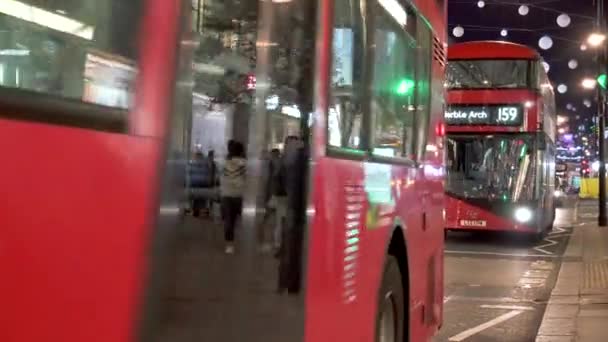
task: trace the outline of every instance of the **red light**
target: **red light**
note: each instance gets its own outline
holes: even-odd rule
[[[435,128],[435,132],[438,137],[444,137],[446,132],[445,124],[443,122],[439,122],[436,126]]]
[[[256,87],[256,77],[253,75],[248,75],[247,78],[246,82],[246,86],[247,90],[254,90]]]

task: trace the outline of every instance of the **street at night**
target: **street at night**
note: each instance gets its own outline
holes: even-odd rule
[[[553,231],[542,241],[534,243],[515,234],[497,233],[479,233],[475,234],[451,232],[446,243],[445,272],[444,324],[435,341],[496,341],[519,342],[535,341],[545,308],[556,279],[564,252],[572,229],[575,224],[576,200],[568,200],[564,208],[559,208]]]

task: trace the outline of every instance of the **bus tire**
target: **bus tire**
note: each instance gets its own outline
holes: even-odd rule
[[[407,323],[405,320],[405,310],[404,289],[401,274],[397,260],[393,255],[388,255],[385,264],[379,293],[376,320],[376,335],[375,342],[404,342],[405,327]]]

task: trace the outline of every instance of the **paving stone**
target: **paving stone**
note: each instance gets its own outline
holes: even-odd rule
[[[576,331],[576,320],[572,318],[544,318],[538,334],[538,335],[551,336],[574,336]]]
[[[576,317],[578,312],[579,312],[579,308],[578,304],[549,304],[546,309],[545,313],[545,317],[550,318],[572,318]]]

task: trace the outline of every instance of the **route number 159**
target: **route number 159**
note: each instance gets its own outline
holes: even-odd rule
[[[514,122],[517,120],[519,113],[517,108],[515,107],[503,107],[498,109],[498,122],[503,122],[505,123]]]

